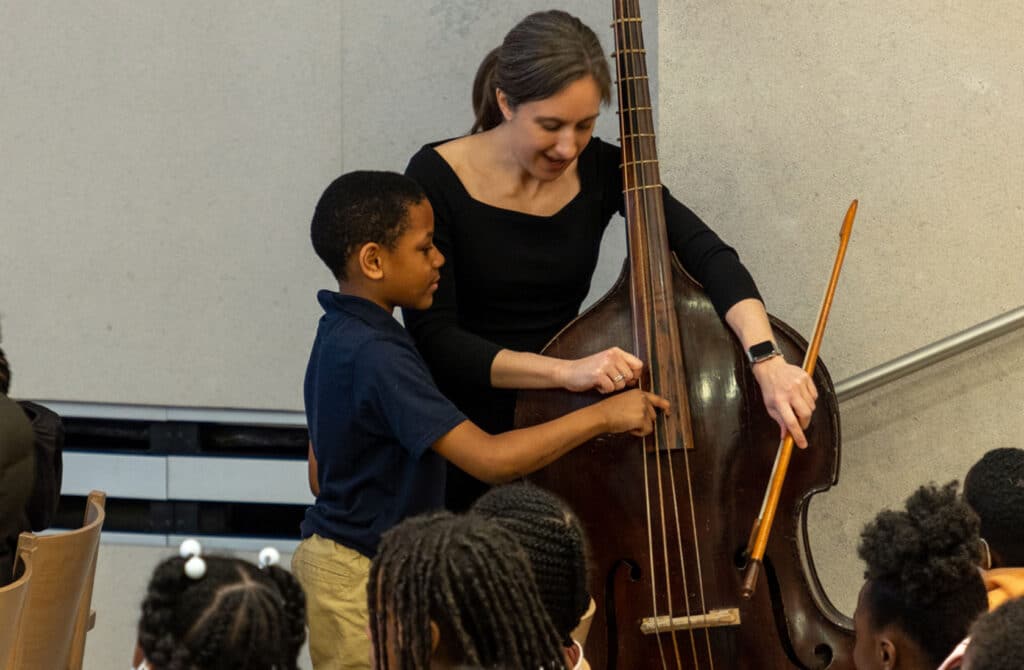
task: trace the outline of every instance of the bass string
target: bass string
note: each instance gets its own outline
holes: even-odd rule
[[[620,5],[618,16],[624,19],[616,22],[616,35],[619,46],[616,62],[619,71],[620,128],[624,144],[629,136],[634,161],[623,174],[625,191],[635,191],[636,214],[640,219],[637,226],[646,243],[650,242],[647,227],[649,197],[661,197],[660,181],[652,192],[649,185],[640,183],[636,165],[657,165],[653,142],[654,132],[650,114],[639,114],[640,110],[651,108],[644,56],[642,28],[638,5],[621,0],[631,6]],[[672,584],[668,546],[664,485],[662,478],[661,447],[664,440],[664,420],[654,434],[655,466],[657,470],[658,503],[663,557],[665,564],[666,595],[670,617],[672,613]],[[689,580],[684,549],[672,454],[666,453],[672,516],[675,527],[680,572],[683,582],[683,600],[687,617],[692,616],[689,594]],[[682,446],[688,502],[690,510],[690,529],[694,546],[701,610],[707,612],[693,495],[693,482],[688,450]],[[654,565],[653,534],[650,527],[653,521],[650,509],[650,488],[647,464],[646,440],[644,440],[644,490],[647,503],[648,538],[652,576],[652,600],[655,604],[654,616],[658,617]],[[652,367],[652,388],[654,384],[653,372],[662,364],[651,341],[651,315],[646,310],[643,315],[645,336]],[[709,629],[705,626],[704,633],[708,661],[713,670],[714,660]],[[694,668],[699,667],[696,637],[691,626],[689,633]],[[672,629],[671,635],[677,666],[683,667],[677,637]],[[652,296],[654,277],[644,272],[645,290]],[[651,137],[651,153],[644,152],[642,145],[645,137]],[[656,632],[663,665],[665,660],[660,640],[660,633]],[[638,67],[630,69],[632,58],[639,58]],[[627,129],[626,118],[632,118],[634,127]],[[662,282],[667,281],[662,271],[656,279]],[[628,83],[623,87],[623,73],[627,82],[633,82],[631,92]],[[648,121],[651,127],[642,127],[642,121]],[[667,287],[662,286],[662,295],[667,295]],[[641,93],[646,93],[646,100],[641,98]]]
[[[619,120],[620,138],[625,163],[629,151],[634,140],[627,125],[627,115],[623,112],[624,88],[624,77],[628,77],[629,73],[622,71],[629,65],[623,61],[624,51],[629,46],[625,44],[625,20],[623,0],[616,0],[614,28],[616,47],[617,93],[620,106]],[[659,616],[659,609],[657,593],[658,574],[655,568],[655,561],[650,476],[647,456],[649,435],[641,440],[641,457],[643,465],[643,483],[645,503],[650,585],[651,606],[656,622]],[[644,318],[642,333],[636,334],[645,338],[644,349],[648,352],[652,351],[650,337],[650,323],[646,312],[637,315],[640,310],[634,309],[634,319]],[[635,238],[643,236],[644,232],[641,227],[631,222],[630,232],[633,237],[631,241],[637,248],[645,248],[644,240]],[[655,637],[663,670],[669,670],[660,633],[656,623]],[[623,169],[623,194],[626,199],[631,189],[630,181],[631,177],[635,182],[636,174],[629,169]],[[633,267],[633,281],[638,282],[643,273]],[[640,302],[634,288],[633,295],[634,307]],[[639,386],[643,389],[643,375]],[[636,341],[638,350],[641,343]]]

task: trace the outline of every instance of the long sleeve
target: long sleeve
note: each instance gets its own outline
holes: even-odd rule
[[[734,249],[727,244],[692,211],[671,195],[668,189],[663,187],[665,216],[669,245],[685,269],[703,286],[719,315],[723,317],[729,308],[741,300],[749,298],[761,299],[756,284]],[[601,179],[605,186],[605,211],[624,213],[621,171],[618,166],[621,161],[621,152],[618,146],[602,142]]]
[[[443,160],[431,147],[423,147],[409,162],[405,174],[420,183],[433,208],[435,225],[434,243],[447,260],[440,270],[441,277],[432,306],[426,310],[402,309],[403,320],[441,388],[448,389],[467,386],[490,387],[490,370],[494,359],[502,347],[461,327],[459,323],[456,280],[457,266],[451,231],[453,206],[449,195],[454,188],[462,189],[461,185],[450,183],[455,178],[439,169],[437,162]]]

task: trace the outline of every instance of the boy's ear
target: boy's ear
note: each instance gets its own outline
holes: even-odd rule
[[[383,276],[383,261],[382,256],[383,248],[377,242],[366,242],[359,250],[356,255],[356,259],[359,271],[363,275],[372,280],[380,280]]]

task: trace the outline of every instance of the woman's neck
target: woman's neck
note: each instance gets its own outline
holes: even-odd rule
[[[505,182],[514,186],[513,196],[533,197],[549,183],[539,179],[530,173],[519,161],[516,155],[514,139],[506,123],[496,127],[479,135],[483,155],[475,154],[470,157],[474,162],[479,159],[478,171],[483,174],[495,171],[500,172],[499,178],[503,178]],[[479,169],[485,167],[490,169]]]

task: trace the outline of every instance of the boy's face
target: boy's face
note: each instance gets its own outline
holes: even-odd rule
[[[430,307],[440,278],[439,268],[444,264],[445,258],[433,244],[434,219],[430,202],[425,198],[420,202],[410,206],[407,213],[408,218],[406,228],[395,244],[393,249],[381,248],[381,259],[383,263],[385,300],[393,306],[409,307],[422,310]]]

